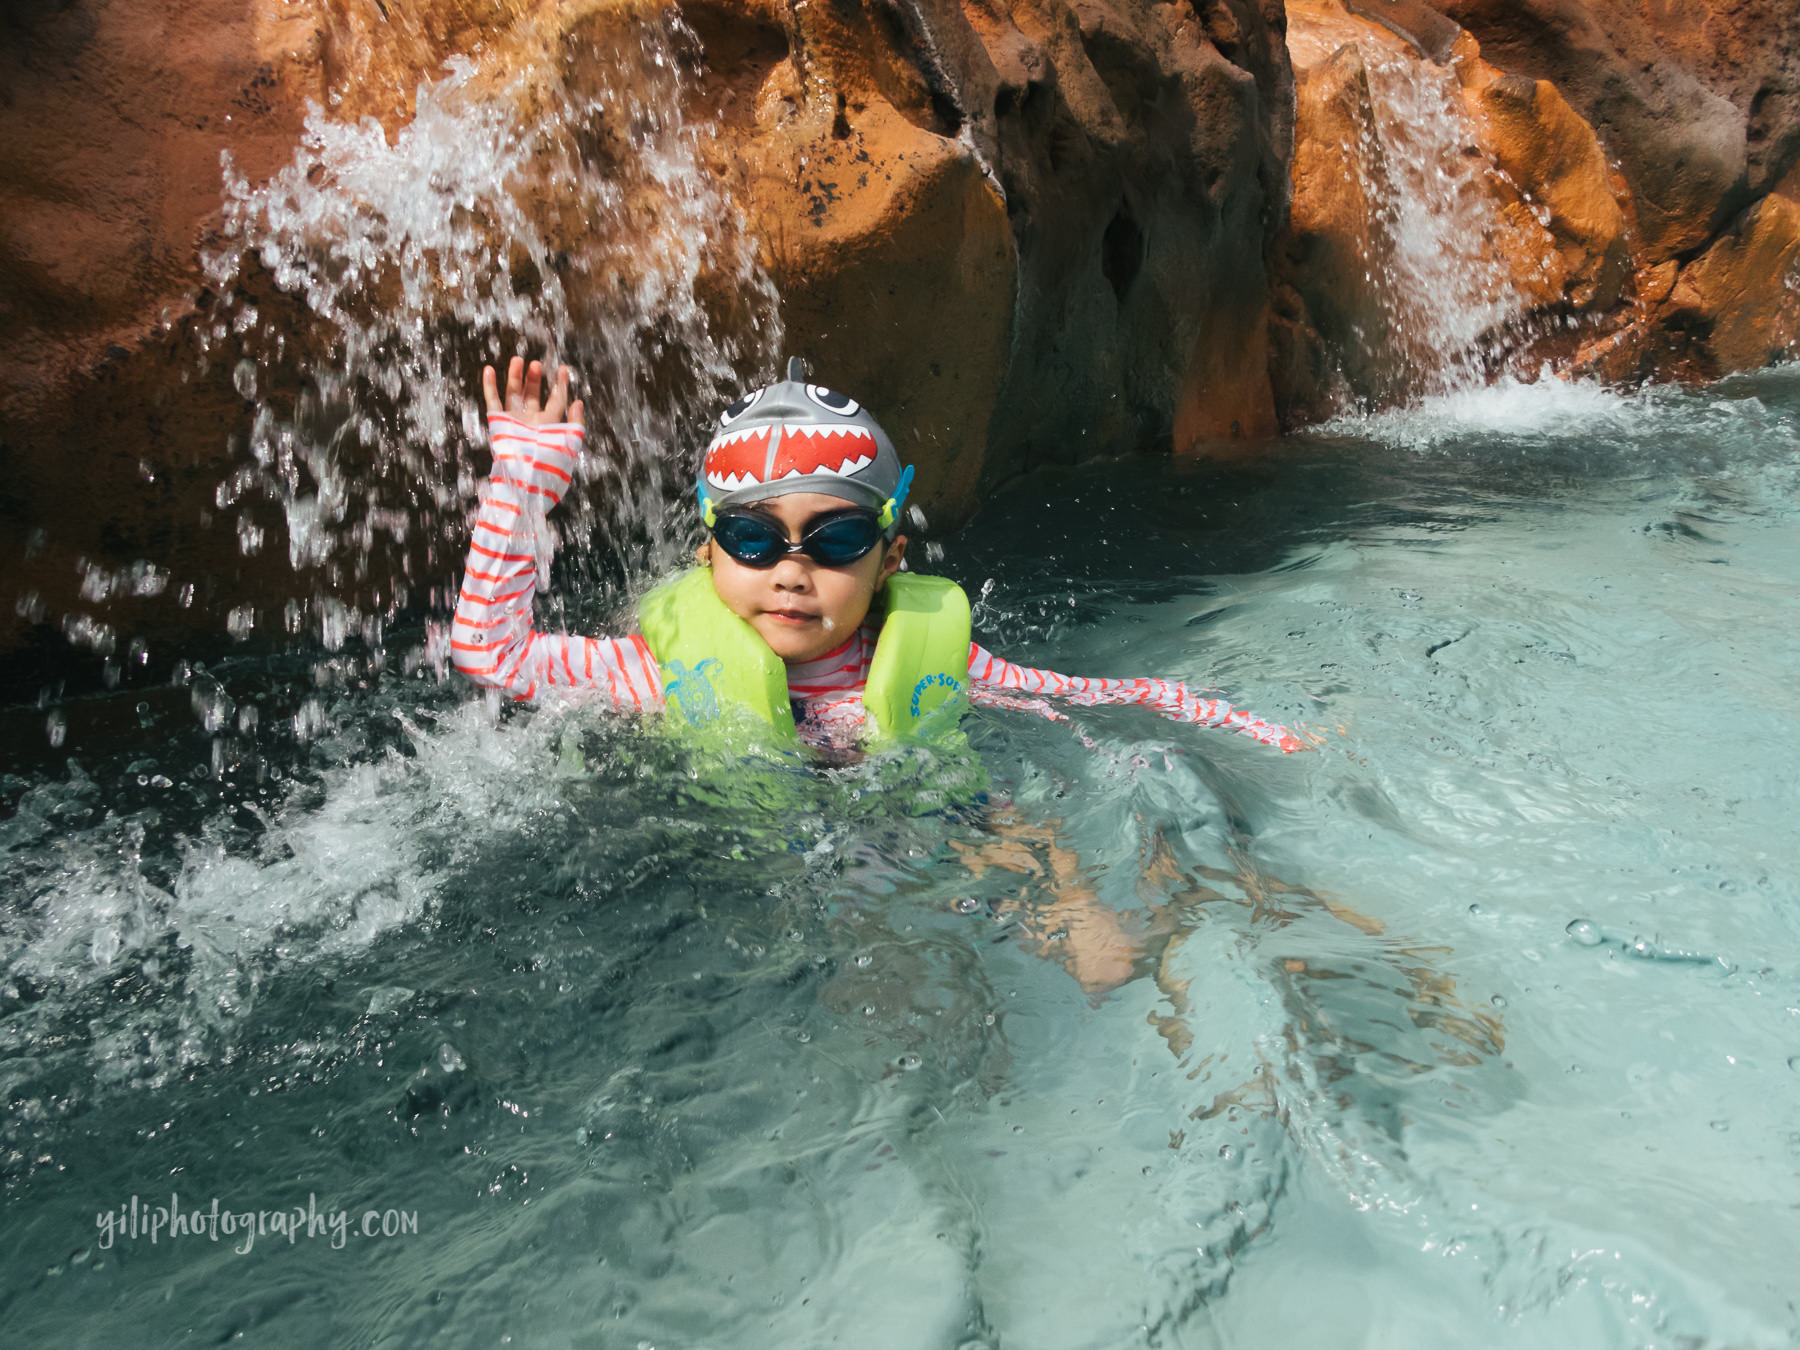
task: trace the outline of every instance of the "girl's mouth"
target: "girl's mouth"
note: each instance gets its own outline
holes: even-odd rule
[[[764,613],[779,622],[798,626],[817,621],[819,616],[807,612],[792,610],[768,610]]]

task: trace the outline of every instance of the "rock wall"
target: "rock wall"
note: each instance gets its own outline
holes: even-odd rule
[[[784,347],[878,409],[919,472],[932,524],[954,525],[999,481],[1034,466],[1149,445],[1195,450],[1522,364],[1617,379],[1708,378],[1789,352],[1800,330],[1800,13],[1783,0],[739,0],[690,0],[682,8],[685,117],[773,285]],[[416,93],[461,54],[473,84],[531,111],[549,87],[595,87],[647,23],[667,24],[665,0],[197,0],[74,0],[0,16],[0,320],[0,516],[5,522],[7,689],[27,693],[62,667],[71,636],[128,667],[133,638],[220,634],[226,612],[273,612],[298,586],[282,548],[252,549],[217,516],[260,409],[288,408],[317,348],[300,297],[253,261],[213,295],[199,263],[222,227],[221,151],[252,186],[291,164],[311,104],[344,123],[374,117],[393,141],[414,118]],[[513,263],[516,284],[555,283],[569,316],[601,316],[639,294],[630,265],[583,254],[593,211],[549,170],[517,192],[547,251]],[[354,583],[391,613],[429,594],[421,578],[454,571],[449,537]],[[564,150],[596,174],[630,161],[634,111],[615,98],[609,125],[569,129]],[[663,266],[653,236],[680,216],[652,172],[624,188],[647,266]],[[693,293],[716,325],[759,324],[733,273],[699,267]],[[207,334],[221,318],[277,337],[256,351],[251,381]],[[767,374],[767,343],[745,342],[735,376]],[[455,307],[416,320],[454,346]]]
[[[1289,0],[1289,37],[1299,91],[1291,225],[1275,251],[1274,385],[1286,424],[1304,423],[1348,402],[1370,406],[1418,395],[1444,376],[1442,336],[1386,284],[1405,272],[1422,223],[1394,204],[1433,191],[1441,254],[1478,237],[1452,292],[1486,321],[1480,331],[1453,335],[1467,347],[1456,378],[1507,368],[1535,374],[1543,367],[1625,383],[1651,378],[1708,379],[1792,354],[1800,328],[1800,242],[1792,193],[1800,182],[1800,11],[1775,3],[1626,3],[1622,0]],[[1439,116],[1429,185],[1410,177],[1412,131],[1395,114],[1395,88],[1435,91]]]
[[[703,148],[761,246],[789,350],[878,409],[920,471],[920,504],[940,527],[967,516],[987,486],[1029,467],[1150,443],[1271,434],[1277,422],[1266,357],[1264,257],[1286,214],[1293,103],[1280,0],[1193,0],[1147,6],[1128,0],[692,0],[680,12],[700,51],[687,94],[689,121],[717,128]],[[222,150],[252,185],[290,160],[311,101],[345,122],[373,116],[396,138],[412,116],[414,92],[455,52],[470,55],[488,86],[529,103],[536,83],[580,85],[665,6],[624,0],[293,1],[177,6],[162,0],[77,0],[36,14],[10,9],[0,67],[0,186],[10,198],[0,259],[13,341],[0,355],[0,449],[6,468],[8,650],[13,691],[28,691],[55,666],[68,636],[129,667],[127,636],[219,631],[226,613],[267,617],[300,589],[279,546],[251,548],[279,519],[228,528],[217,513],[259,407],[290,415],[310,352],[306,308],[251,260],[224,298],[209,292],[197,261],[220,229]],[[572,314],[601,310],[630,277],[552,260]],[[370,603],[395,608],[444,557],[429,547],[386,577],[346,577]],[[547,178],[520,195],[575,255],[584,221]],[[629,111],[578,149],[592,164],[629,152]],[[250,377],[209,324],[264,334]],[[694,283],[727,323],[734,300]]]

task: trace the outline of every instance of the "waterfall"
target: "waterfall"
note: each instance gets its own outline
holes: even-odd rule
[[[1486,371],[1484,343],[1523,316],[1527,305],[1500,244],[1510,228],[1496,201],[1493,180],[1498,171],[1482,152],[1453,69],[1385,50],[1364,48],[1379,154],[1362,162],[1379,162],[1386,172],[1371,186],[1381,192],[1378,225],[1389,249],[1379,291],[1388,322],[1387,339],[1419,379],[1418,393],[1443,393],[1483,381]]]
[[[1365,28],[1326,18],[1291,30],[1290,45],[1302,79],[1295,224],[1315,249],[1296,276],[1330,365],[1342,376],[1351,398],[1365,406],[1407,402],[1484,384],[1531,307],[1549,296],[1554,247],[1541,218],[1515,208],[1522,196],[1495,162],[1463,97],[1456,69],[1415,55]]]
[[[454,596],[477,484],[486,467],[478,370],[518,353],[572,364],[590,428],[581,476],[550,530],[581,563],[634,575],[672,562],[679,532],[665,516],[681,491],[697,421],[731,397],[746,374],[772,368],[780,341],[774,294],[730,198],[704,159],[711,130],[682,116],[693,37],[675,20],[641,25],[630,39],[557,54],[501,84],[461,58],[419,92],[414,119],[391,136],[372,118],[350,124],[315,106],[292,163],[258,187],[225,164],[226,222],[205,269],[218,294],[204,358],[232,363],[238,388],[257,410],[239,466],[217,488],[218,507],[248,555],[284,531],[295,589],[279,615],[234,610],[228,624],[238,636],[274,624],[336,652],[357,637],[380,665],[384,625],[413,605],[444,613]]]

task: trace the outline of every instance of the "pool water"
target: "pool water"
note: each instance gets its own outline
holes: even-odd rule
[[[1781,1346],[1800,1337],[1791,1254],[1800,1244],[1800,639],[1797,634],[1800,367],[1693,392],[1514,383],[1329,426],[1240,466],[1134,460],[1024,481],[926,554],[977,596],[977,637],[1008,658],[1076,673],[1180,676],[1311,733],[1318,751],[1294,756],[1127,708],[973,714],[967,751],[823,769],[713,764],[600,709],[496,710],[423,665],[307,702],[301,739],[278,731],[299,700],[289,658],[247,658],[196,677],[196,704],[267,708],[259,734],[221,758],[186,706],[128,691],[71,713],[63,746],[21,757],[5,783],[0,1064],[6,1218],[0,1291],[9,1338],[21,1343],[678,1347]],[[183,1210],[342,1212],[296,1231],[131,1231],[174,1194]]]

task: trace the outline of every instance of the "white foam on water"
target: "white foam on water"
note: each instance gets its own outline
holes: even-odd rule
[[[1426,396],[1407,406],[1372,412],[1344,413],[1310,430],[1312,434],[1352,436],[1419,450],[1429,450],[1472,437],[1559,438],[1600,432],[1625,435],[1642,428],[1646,418],[1656,416],[1665,396],[1654,390],[1632,394],[1589,380],[1568,380],[1546,373],[1532,380],[1506,374],[1490,384],[1474,384]]]
[[[90,822],[98,786],[73,765],[68,779],[30,789],[0,830],[0,876],[13,900],[0,913],[7,998],[32,989],[31,1013],[39,1028],[96,998],[106,985],[125,976],[159,989],[155,1002],[96,1008],[90,1066],[99,1081],[151,1083],[227,1054],[268,984],[312,979],[312,971],[365,954],[391,932],[427,920],[444,884],[469,858],[515,831],[554,800],[565,719],[551,713],[503,729],[479,702],[442,714],[430,728],[407,722],[410,754],[394,750],[327,769],[313,786],[296,786],[257,814],[264,829],[251,843],[228,835],[222,814],[202,821],[196,837],[173,836],[156,810]],[[17,1016],[7,1027],[13,1039],[35,1035]]]
[[[1373,412],[1344,413],[1307,431],[1308,436],[1358,438],[1419,452],[1475,451],[1486,454],[1504,446],[1586,445],[1617,453],[1626,463],[1649,446],[1688,447],[1698,453],[1724,451],[1734,462],[1762,464],[1800,450],[1800,431],[1791,417],[1771,407],[1760,397],[1800,375],[1800,366],[1792,365],[1744,376],[1700,392],[1663,384],[1624,389],[1589,378],[1562,378],[1544,370],[1534,377],[1507,374],[1488,384],[1475,384],[1423,397],[1410,405]]]

